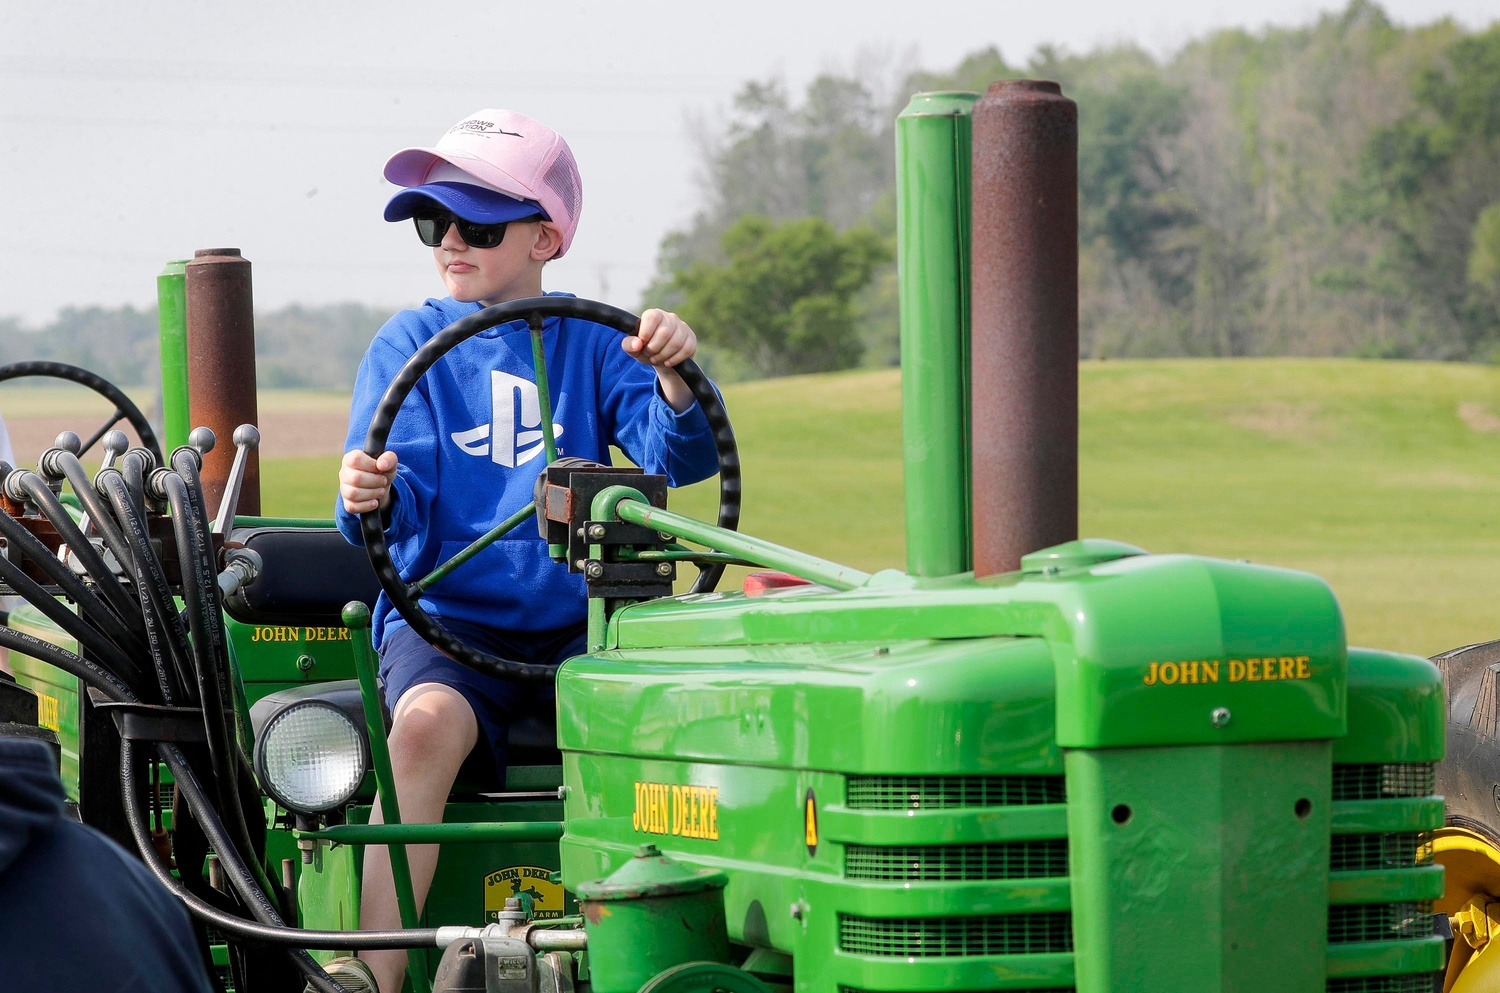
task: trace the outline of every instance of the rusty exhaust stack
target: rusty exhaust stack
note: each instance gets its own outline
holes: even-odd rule
[[[191,426],[209,426],[216,438],[215,448],[204,460],[202,479],[209,515],[216,515],[234,460],[233,432],[241,424],[258,424],[251,265],[236,248],[198,250],[186,267],[186,315],[189,362],[189,405]],[[260,514],[258,452],[250,451],[236,513],[251,516]]]
[[[1077,108],[1053,81],[1008,80],[993,83],[972,112],[972,370],[973,560],[976,577],[1016,571],[1024,554],[1078,538],[1078,471]]]

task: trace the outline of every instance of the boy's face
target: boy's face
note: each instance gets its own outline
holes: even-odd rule
[[[557,249],[560,239],[553,225],[537,220],[510,221],[500,244],[492,248],[475,248],[468,245],[459,234],[456,225],[450,225],[440,245],[432,249],[437,268],[451,296],[458,302],[479,302],[486,306],[523,297],[541,295],[541,268]]]

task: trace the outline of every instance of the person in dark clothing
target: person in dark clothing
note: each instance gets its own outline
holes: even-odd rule
[[[40,740],[0,737],[0,964],[0,986],[4,989],[128,993],[211,993],[212,987],[198,950],[185,908],[141,864],[103,834],[64,815],[65,796],[52,749]]]

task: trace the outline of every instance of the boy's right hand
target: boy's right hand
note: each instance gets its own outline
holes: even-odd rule
[[[386,451],[376,459],[356,448],[344,456],[339,475],[339,490],[345,510],[352,514],[359,514],[378,509],[383,510],[388,507],[391,497],[391,482],[396,473],[398,461],[395,452]]]

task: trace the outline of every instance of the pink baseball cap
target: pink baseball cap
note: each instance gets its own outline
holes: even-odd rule
[[[432,148],[406,148],[394,154],[384,166],[384,178],[402,187],[418,187],[432,180],[454,180],[451,170],[443,168],[445,163],[478,180],[476,184],[521,200],[535,201],[562,232],[562,246],[554,257],[562,257],[572,243],[582,206],[582,186],[576,162],[565,140],[553,130],[524,115],[507,110],[487,109],[475,112],[449,129]]]

